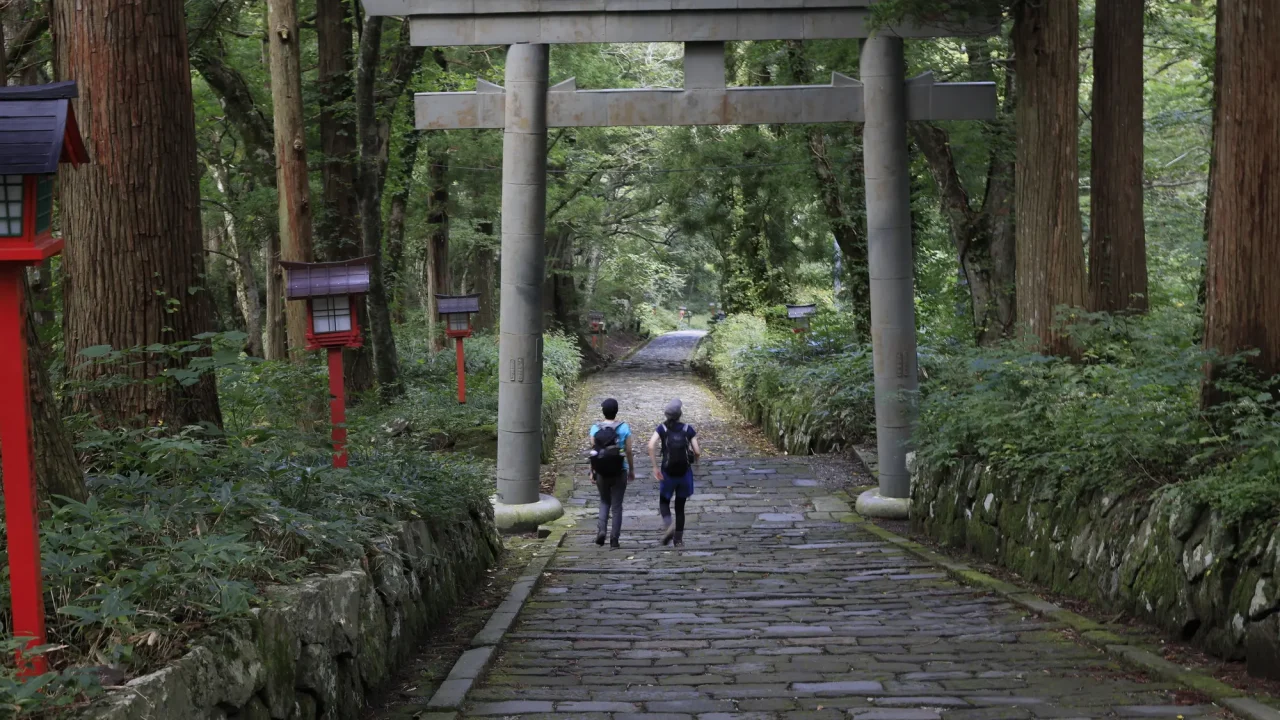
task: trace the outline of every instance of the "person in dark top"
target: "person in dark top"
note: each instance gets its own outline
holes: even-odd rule
[[[623,502],[628,480],[634,481],[634,460],[631,440],[632,432],[629,425],[616,419],[619,407],[617,400],[609,397],[601,405],[604,420],[593,425],[589,431],[593,446],[590,454],[591,476],[598,488],[600,500],[596,544],[602,546],[605,541],[610,514],[613,521],[613,530],[610,539],[611,548],[620,548],[620,533],[623,509]]]
[[[676,546],[683,545],[686,500],[694,493],[693,466],[701,452],[693,426],[681,422],[682,402],[677,398],[667,404],[664,412],[666,420],[656,428],[648,444],[649,455],[653,465],[654,476],[660,483],[660,511],[664,526],[661,542],[664,546],[673,541]],[[675,520],[672,524],[671,503],[674,498]],[[656,459],[659,446],[661,447],[661,463]]]

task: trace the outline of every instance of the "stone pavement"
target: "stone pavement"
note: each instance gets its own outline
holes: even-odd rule
[[[1178,705],[1173,688],[1125,671],[1098,651],[1071,641],[1057,626],[1035,617],[999,597],[959,585],[934,568],[848,523],[849,503],[815,477],[810,459],[751,454],[755,442],[689,370],[687,360],[700,335],[679,332],[657,339],[625,365],[590,379],[595,398],[578,421],[582,437],[605,395],[617,397],[642,444],[671,396],[679,395],[709,454],[696,472],[698,494],[691,500],[683,550],[659,546],[656,487],[645,458],[628,493],[621,550],[593,545],[595,493],[581,470],[570,509],[581,517],[503,644],[487,679],[473,689],[464,716],[605,720],[1002,720],[1115,716],[1185,718],[1219,712],[1214,706]]]

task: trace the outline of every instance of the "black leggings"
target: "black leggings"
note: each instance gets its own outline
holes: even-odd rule
[[[682,532],[685,524],[685,506],[687,498],[676,497],[675,500],[675,532]],[[660,513],[664,519],[671,516],[671,507],[670,509],[671,498],[664,496],[660,496]]]

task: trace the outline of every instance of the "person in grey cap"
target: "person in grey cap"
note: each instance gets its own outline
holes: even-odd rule
[[[693,464],[701,453],[695,430],[692,426],[681,422],[682,404],[679,399],[672,399],[664,410],[666,420],[656,428],[648,444],[649,453],[655,478],[659,481],[660,501],[660,511],[664,526],[661,544],[666,545],[674,540],[675,546],[683,545],[683,534],[685,522],[685,505],[688,498],[694,493]],[[674,499],[675,516],[673,524],[671,508]],[[661,464],[657,458],[657,452],[661,445]]]

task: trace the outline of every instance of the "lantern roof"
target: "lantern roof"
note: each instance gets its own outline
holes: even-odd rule
[[[367,293],[370,285],[372,256],[350,260],[324,263],[280,262],[281,267],[289,271],[285,297],[290,300],[314,297],[335,296]]]
[[[0,175],[53,174],[61,162],[69,162],[75,165],[88,162],[89,158],[78,129],[71,100],[79,95],[75,81],[64,81],[41,85],[0,87]]]
[[[475,294],[453,296],[447,295],[436,295],[437,305],[437,311],[440,315],[455,313],[478,313],[480,309],[480,294]]]
[[[814,314],[816,310],[816,305],[810,304],[808,305],[787,305],[787,315],[788,319],[797,319],[809,316]]]

